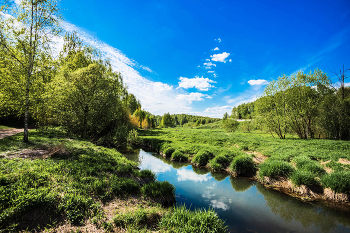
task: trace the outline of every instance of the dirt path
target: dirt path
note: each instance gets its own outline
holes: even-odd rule
[[[17,129],[18,128],[14,128],[12,129],[0,130],[0,139],[2,139],[6,137],[8,137],[22,132],[24,131],[23,127],[21,130],[21,128]]]

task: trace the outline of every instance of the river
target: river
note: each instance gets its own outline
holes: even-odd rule
[[[350,213],[332,209],[325,206],[320,203],[308,203],[274,190],[268,189],[257,182],[246,178],[236,178],[224,173],[214,173],[207,169],[193,167],[188,163],[173,162],[155,153],[142,150],[124,152],[125,156],[134,161],[138,162],[141,169],[148,169],[157,174],[157,180],[162,181],[168,181],[176,187],[176,195],[177,205],[184,204],[191,209],[198,208],[213,208],[216,212],[225,222],[230,232],[350,232]]]

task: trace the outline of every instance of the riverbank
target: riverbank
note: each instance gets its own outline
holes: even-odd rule
[[[213,210],[203,211],[189,211],[182,207],[171,208],[175,200],[175,188],[170,183],[157,181],[154,173],[148,170],[139,170],[136,163],[129,160],[115,150],[94,145],[88,141],[73,137],[58,129],[47,132],[39,132],[35,130],[30,132],[30,144],[22,143],[23,134],[14,135],[0,140],[0,231],[15,231],[76,232],[85,231],[89,232],[162,231],[178,231],[187,225],[193,229],[199,229],[204,226],[209,229],[216,228],[216,232],[225,232],[224,222],[217,217]],[[192,223],[187,219],[193,219]]]
[[[219,122],[194,128],[170,128],[141,131],[140,133],[144,146],[165,156],[171,157],[173,152],[182,153],[185,158],[194,165],[206,167],[216,171],[226,172],[232,175],[250,176],[251,178],[260,182],[268,188],[273,188],[306,201],[323,201],[331,206],[350,210],[349,198],[350,186],[350,142],[318,139],[308,140],[301,140],[289,134],[286,139],[273,138],[270,134],[259,131],[248,133],[239,130],[233,133],[227,133],[222,130]],[[252,167],[252,174],[244,173],[236,164],[242,160],[247,160],[247,163],[243,162],[241,166]],[[250,166],[248,160],[252,161]],[[231,165],[235,162],[235,166]]]

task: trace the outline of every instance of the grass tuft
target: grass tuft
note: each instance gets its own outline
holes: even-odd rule
[[[249,175],[254,174],[256,170],[255,165],[251,156],[247,155],[239,155],[233,159],[230,167],[231,171],[233,171],[238,175]]]
[[[295,168],[289,163],[284,161],[276,160],[266,160],[264,163],[260,164],[259,176],[262,178],[265,176],[273,178],[275,178],[279,176],[282,177],[290,177],[295,170]]]
[[[183,161],[188,161],[188,156],[184,154],[180,151],[176,150],[176,151],[172,153],[171,158],[171,160],[176,161],[180,161],[185,162]]]
[[[336,171],[336,172],[329,174],[324,175],[321,179],[321,183],[322,183],[324,187],[330,188],[337,193],[345,193],[350,194],[350,171]]]

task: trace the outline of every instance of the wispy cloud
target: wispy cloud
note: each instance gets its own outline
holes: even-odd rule
[[[220,44],[221,40],[222,42],[221,38],[217,38],[219,39],[215,39],[216,42],[217,40]]]
[[[216,64],[215,64],[211,62],[207,62],[203,64],[206,70],[207,69],[212,69],[212,67],[216,67]]]
[[[193,170],[185,169],[187,168],[184,168],[177,170],[178,181],[184,181],[188,180],[196,182],[201,182],[210,180],[212,177],[209,176],[209,174],[202,175],[196,174]]]
[[[266,80],[262,79],[259,79],[255,80],[250,80],[247,82],[251,85],[267,85],[269,82]]]
[[[202,77],[196,76],[196,77],[191,79],[189,78],[184,77],[180,77],[179,87],[187,89],[190,88],[195,88],[202,91],[207,91],[210,89],[208,88],[215,87],[209,83],[216,83],[216,81],[211,80],[208,78],[203,78],[203,75]]]
[[[212,61],[221,62],[222,62],[226,63],[226,59],[230,54],[231,53],[224,52],[220,54],[215,54],[210,56]]]
[[[220,49],[217,47],[212,50],[217,51]]]
[[[188,102],[188,103],[192,103],[192,101],[203,101],[205,97],[206,98],[211,99],[212,97],[206,94],[204,94],[196,92],[191,92],[193,93],[185,94],[181,94],[177,95],[176,99],[179,100],[184,100]]]

